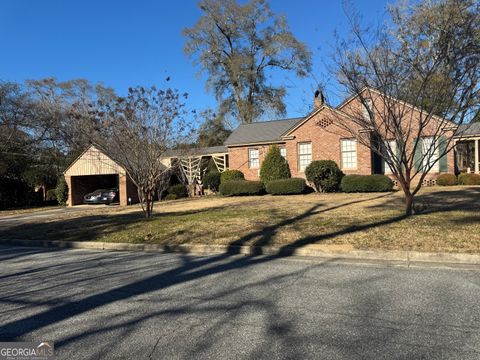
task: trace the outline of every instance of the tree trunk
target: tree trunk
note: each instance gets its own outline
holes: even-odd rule
[[[405,215],[407,216],[411,216],[414,212],[413,213],[414,196],[410,191],[406,191],[405,194]]]
[[[413,206],[414,202],[414,198],[415,192],[412,193],[410,186],[411,185],[411,181],[409,177],[409,174],[407,174],[406,179],[397,177],[397,180],[404,193],[405,201],[405,214],[406,216],[410,216],[414,214],[414,210]]]

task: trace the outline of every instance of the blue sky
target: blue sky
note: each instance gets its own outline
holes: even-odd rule
[[[0,31],[3,35],[0,62],[0,79],[21,82],[27,79],[36,79],[53,76],[60,80],[83,78],[113,87],[119,94],[124,94],[129,86],[144,85],[163,86],[166,75],[172,78],[170,85],[190,94],[188,107],[199,110],[216,106],[214,95],[205,92],[205,76],[197,76],[199,70],[183,52],[184,39],[181,34],[182,29],[193,25],[201,14],[196,0],[169,1],[153,0],[78,0],[74,1],[58,0],[2,0],[0,4]],[[300,116],[307,113],[317,81],[328,84],[328,96],[333,104],[340,101],[334,79],[324,70],[332,51],[334,30],[345,35],[346,23],[341,0],[273,0],[269,2],[274,11],[286,15],[291,29],[298,39],[306,43],[313,52],[315,79],[298,79],[291,75],[276,76],[271,80],[276,84],[285,84],[288,88],[288,95],[286,99],[288,116]],[[382,19],[385,15],[386,0],[352,0],[355,6],[368,22]]]

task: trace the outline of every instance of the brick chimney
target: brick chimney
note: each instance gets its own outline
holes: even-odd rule
[[[324,104],[324,99],[325,101],[323,94],[320,90],[316,90],[314,94],[314,110],[316,110],[323,106]]]

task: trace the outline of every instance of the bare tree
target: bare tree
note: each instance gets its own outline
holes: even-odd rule
[[[349,8],[347,14],[351,27],[352,38],[340,40],[334,57],[335,69],[339,82],[348,93],[356,95],[339,107],[351,116],[340,125],[362,144],[381,157],[405,194],[405,213],[410,216],[414,211],[413,201],[427,175],[447,158],[454,145],[453,136],[458,133],[457,126],[470,121],[479,110],[480,15],[478,2],[471,0],[442,0],[438,1],[424,1],[415,5],[399,5],[389,8],[393,25],[389,27],[381,26],[378,30],[362,29],[359,15]]]
[[[34,101],[34,115],[38,122],[43,124],[42,129],[43,133],[36,136],[42,137],[43,141],[53,148],[70,155],[74,158],[89,145],[94,134],[98,129],[98,124],[94,116],[97,110],[97,105],[100,101],[105,104],[114,101],[116,96],[113,90],[100,84],[94,84],[84,79],[76,79],[60,82],[53,78],[27,81],[27,88]]]
[[[160,186],[165,186],[165,180],[171,169],[161,162],[161,156],[167,150],[186,142],[190,134],[189,126],[185,120],[186,110],[182,98],[187,98],[187,94],[180,95],[178,91],[171,89],[159,90],[154,87],[149,88],[138,87],[129,89],[127,97],[119,97],[112,103],[100,103],[99,109],[97,113],[101,128],[94,142],[102,149],[115,161],[125,169],[128,176],[137,187],[139,199],[146,217],[150,218],[152,214],[155,194]]]

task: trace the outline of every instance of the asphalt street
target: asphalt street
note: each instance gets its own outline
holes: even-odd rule
[[[201,257],[173,254],[95,251],[91,250],[51,250],[36,248],[0,247],[0,341],[54,341],[58,359],[387,359],[480,359],[480,272],[471,270],[350,264],[314,259],[255,257],[224,255]]]

